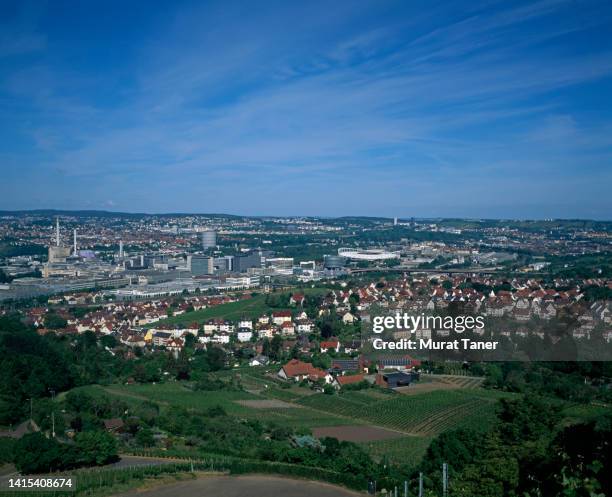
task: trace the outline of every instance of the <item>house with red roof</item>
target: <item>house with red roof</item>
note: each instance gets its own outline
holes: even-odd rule
[[[340,348],[340,343],[338,339],[334,337],[329,340],[320,342],[320,351],[321,353],[325,353],[329,351],[330,350],[334,350],[335,352],[339,352]]]
[[[365,378],[364,374],[356,374],[354,375],[344,375],[336,376],[333,381],[332,384],[333,387],[339,390],[344,386],[352,384],[357,384],[362,382]]]
[[[303,306],[305,302],[305,297],[303,294],[297,293],[293,293],[295,294],[292,294],[288,302],[292,305],[296,305]]]
[[[297,382],[304,380],[314,381],[323,380],[327,383],[331,383],[333,381],[333,377],[328,373],[323,370],[316,368],[312,364],[301,361],[297,359],[293,359],[288,362],[278,371],[277,375],[281,378],[287,380],[291,379]]]
[[[284,311],[276,311],[272,313],[272,320],[275,325],[280,326],[285,322],[292,322],[292,315],[291,311],[287,310],[282,310]]]

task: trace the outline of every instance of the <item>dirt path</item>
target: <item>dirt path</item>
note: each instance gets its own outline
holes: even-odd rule
[[[297,480],[265,475],[249,475],[236,477],[224,476],[215,476],[199,478],[194,480],[165,485],[156,488],[145,490],[132,490],[115,496],[117,497],[253,497],[268,497],[272,496],[305,497],[356,497],[365,495],[336,486],[324,483],[305,480]]]

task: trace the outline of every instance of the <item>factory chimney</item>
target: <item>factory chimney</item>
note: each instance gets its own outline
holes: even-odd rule
[[[73,231],[73,255],[77,256],[77,232],[76,227]]]

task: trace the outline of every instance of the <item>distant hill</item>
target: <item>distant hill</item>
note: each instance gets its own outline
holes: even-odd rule
[[[248,217],[228,214],[210,213],[164,213],[160,214],[142,213],[135,213],[108,211],[102,210],[69,210],[47,209],[35,209],[33,210],[16,210],[12,211],[6,210],[0,210],[0,216],[21,216],[28,215],[53,217],[54,216],[94,217],[129,217],[133,218],[146,217],[161,217],[194,216],[204,216],[214,218],[234,218],[238,219]]]
[[[152,217],[162,218],[167,217],[202,216],[212,218],[239,219],[258,219],[265,222],[273,219],[296,218],[334,222],[375,223],[392,221],[392,217],[364,216],[297,216],[293,215],[281,216],[257,215],[239,215],[220,213],[183,213],[179,212],[161,213],[136,213],[99,210],[34,209],[32,210],[0,210],[0,216],[42,216],[46,217],[63,216],[108,218],[117,217],[131,218]],[[462,228],[481,228],[497,226],[508,226],[525,229],[553,229],[557,227],[585,229],[611,229],[612,221],[580,219],[530,219],[451,218],[432,218],[404,216],[399,218],[400,222],[414,221],[418,223],[433,223],[444,226]]]

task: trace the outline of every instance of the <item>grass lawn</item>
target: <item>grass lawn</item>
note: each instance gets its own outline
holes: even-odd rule
[[[188,312],[146,325],[147,328],[154,327],[159,324],[179,324],[202,323],[210,319],[216,318],[234,321],[244,317],[250,319],[257,318],[264,314],[273,312],[281,308],[272,308],[266,304],[266,294],[261,294],[253,297],[235,302],[228,303],[196,311]],[[308,288],[296,290],[307,295],[327,294],[330,290],[323,288]]]
[[[148,324],[147,327],[154,327],[159,324],[189,324],[195,322],[202,323],[210,319],[217,318],[231,320],[237,320],[243,317],[254,319],[271,310],[265,303],[265,295],[258,295],[248,299],[228,303],[200,310],[189,312],[162,320],[155,323]]]
[[[237,391],[193,391],[180,382],[138,385],[112,385],[104,388],[108,393],[116,396],[151,401],[157,403],[161,406],[175,406],[198,411],[204,411],[210,407],[221,406],[230,414],[237,415],[242,415],[251,410],[233,401],[240,400],[251,400],[260,398],[247,392]]]

